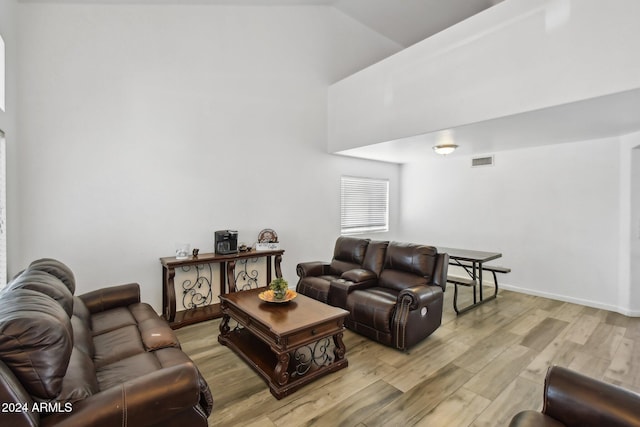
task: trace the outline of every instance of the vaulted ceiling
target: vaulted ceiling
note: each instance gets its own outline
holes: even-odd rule
[[[24,3],[59,3],[63,2],[86,3],[103,3],[124,4],[128,3],[147,4],[205,4],[273,6],[292,5],[324,5],[333,7],[404,47],[410,46],[503,0],[19,0]]]

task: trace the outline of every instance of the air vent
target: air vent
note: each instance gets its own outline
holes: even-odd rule
[[[494,164],[494,156],[482,156],[484,157],[480,157],[472,158],[472,162],[471,166],[474,167],[480,167],[493,166]]]

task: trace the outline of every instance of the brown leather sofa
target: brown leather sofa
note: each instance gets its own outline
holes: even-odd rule
[[[386,345],[403,350],[410,348],[434,332],[441,324],[443,305],[443,294],[446,283],[448,260],[447,254],[438,254],[436,247],[395,242],[377,241],[342,236],[337,239],[331,263],[311,262],[297,264],[297,273],[300,278],[296,288],[302,294],[349,311],[345,324],[350,329]]]
[[[531,427],[535,426],[556,427],[564,426],[571,427],[621,427],[640,426],[640,395],[611,384],[600,381],[559,366],[551,366],[547,373],[544,389],[544,400],[542,412],[532,411],[523,411],[514,416],[510,423],[510,427]]]
[[[192,361],[182,350],[174,333],[149,305],[140,302],[140,290],[137,284],[114,286],[75,296],[75,280],[70,268],[56,260],[44,259],[34,262],[7,285],[0,293],[0,401],[2,405],[1,424],[10,426],[206,426],[213,403],[209,387]]]

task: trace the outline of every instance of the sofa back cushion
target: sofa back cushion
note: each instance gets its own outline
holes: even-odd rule
[[[341,236],[336,241],[333,259],[331,262],[331,267],[335,273],[340,274],[352,269],[361,268],[370,239],[363,239]]]
[[[381,272],[385,262],[386,252],[389,242],[385,241],[371,241],[368,246],[366,252],[362,266],[365,269],[374,272],[378,277]]]
[[[67,370],[73,345],[70,319],[59,304],[51,298],[39,292],[27,289],[16,289],[9,292],[3,292],[0,298],[0,359],[10,368],[29,394],[40,399],[52,399],[60,393],[63,378]]]
[[[56,277],[43,271],[31,270],[26,270],[7,285],[6,291],[10,291],[14,289],[31,289],[42,293],[52,298],[57,301],[70,318],[73,312],[74,301],[72,294],[62,281]]]
[[[73,295],[75,292],[76,284],[74,275],[71,269],[63,263],[57,260],[50,258],[42,258],[31,263],[27,269],[28,270],[44,271],[60,279],[70,291]]]
[[[387,287],[399,291],[420,284],[431,284],[433,280],[433,274],[437,261],[437,251],[436,247],[406,243],[391,242],[387,248],[386,253],[384,268],[380,276],[380,286]]]

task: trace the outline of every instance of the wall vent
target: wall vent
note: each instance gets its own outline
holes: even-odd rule
[[[478,167],[493,166],[494,164],[494,157],[492,154],[491,156],[487,156],[479,157],[472,158],[472,162],[471,166],[474,167]]]

